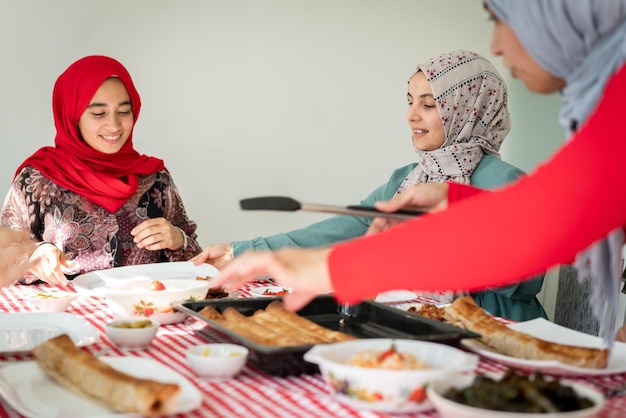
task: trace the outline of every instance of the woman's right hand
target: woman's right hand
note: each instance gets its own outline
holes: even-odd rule
[[[66,258],[65,254],[58,249],[55,245],[48,243],[43,243],[37,247],[29,259],[38,261],[30,269],[28,273],[45,282],[56,285],[68,285],[68,280],[62,270],[62,266],[70,269],[75,267],[75,262]]]
[[[231,262],[233,258],[233,251],[232,244],[215,244],[206,246],[202,252],[194,257],[190,261],[197,266],[203,263],[209,263],[213,265],[218,269],[221,270]]]
[[[380,201],[375,203],[375,207],[379,210],[385,212],[395,212],[402,209],[409,210],[416,210],[432,212],[445,209],[448,204],[448,183],[421,183],[409,187],[401,193],[386,201]],[[379,217],[374,219],[367,230],[366,235],[372,235],[384,231],[397,224],[404,221]]]

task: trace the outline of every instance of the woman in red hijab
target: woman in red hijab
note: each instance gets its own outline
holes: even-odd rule
[[[121,63],[106,56],[87,56],[73,63],[56,81],[53,93],[53,111],[56,130],[55,147],[42,147],[20,165],[3,206],[2,223],[16,229],[27,229],[41,243],[32,255],[42,260],[25,275],[25,282],[40,280],[57,284],[65,284],[69,275],[127,265],[187,260],[202,250],[196,240],[196,224],[188,219],[178,191],[162,160],[138,153],[133,146],[132,133],[141,108],[141,101],[129,74]]]

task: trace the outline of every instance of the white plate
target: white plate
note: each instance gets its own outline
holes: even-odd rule
[[[480,355],[510,366],[531,371],[539,370],[547,374],[562,376],[592,376],[607,375],[626,372],[626,343],[615,342],[613,349],[610,355],[607,367],[603,369],[584,368],[567,365],[556,361],[524,360],[504,355],[493,350],[478,341],[464,339],[460,344]],[[594,348],[601,348],[603,342],[601,338],[576,331],[553,323],[543,318],[538,318],[532,320],[506,325],[511,329],[529,334],[533,336],[550,342]]]
[[[49,313],[45,312],[29,312],[27,313],[0,313],[0,354],[13,354],[30,352],[36,345],[61,334],[68,334],[76,346],[83,346],[95,343],[99,340],[98,330],[85,320],[75,315],[64,312]]]
[[[265,292],[270,292],[274,293],[284,291],[282,290],[287,290],[288,293],[291,292],[291,289],[287,287],[281,286],[267,286],[263,287],[260,287],[251,289],[249,292],[255,296],[268,297],[276,297],[276,295],[274,294],[265,294]]]
[[[101,405],[79,396],[55,382],[33,361],[24,361],[3,367],[0,371],[0,392],[5,401],[21,414],[32,418],[55,417],[138,417],[138,414],[124,414],[114,413]],[[202,398],[200,392],[187,380],[182,376],[168,367],[149,358],[133,357],[101,357],[100,359],[115,368],[136,377],[155,379],[164,382],[169,382],[179,384],[181,389],[177,406],[174,413],[184,413],[198,408],[201,404]]]
[[[523,413],[507,412],[484,409],[470,406],[455,402],[442,396],[451,387],[462,388],[469,386],[476,375],[470,374],[457,376],[451,379],[441,380],[427,387],[427,394],[428,398],[443,418],[543,418],[547,417],[560,418],[588,418],[596,416],[598,412],[602,409],[605,403],[605,399],[602,394],[589,386],[566,380],[559,380],[564,385],[571,386],[578,396],[587,397],[594,403],[594,406],[582,410],[553,413]],[[487,375],[499,381],[502,375],[497,376],[489,374]]]
[[[378,294],[374,301],[384,303],[393,303],[404,302],[416,299],[417,298],[417,294],[409,290],[393,290],[395,291],[390,291]]]
[[[135,279],[139,280],[144,279],[154,280],[175,279],[194,279],[197,277],[217,277],[220,273],[214,266],[205,263],[195,267],[192,262],[184,261],[182,262],[168,262],[120,267],[103,270],[94,271],[82,274],[74,278],[72,282],[77,292],[82,294],[95,295],[100,294],[99,289],[103,288],[112,282],[123,280]]]

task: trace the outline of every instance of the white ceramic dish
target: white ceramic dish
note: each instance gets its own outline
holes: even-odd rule
[[[106,324],[105,331],[108,338],[117,346],[121,348],[138,350],[147,348],[156,336],[159,328],[159,323],[148,319],[149,325],[140,327],[132,326],[143,320],[122,320],[120,321],[113,321]]]
[[[171,302],[194,299],[203,300],[213,280],[196,280],[196,277],[216,277],[220,272],[214,267],[207,264],[195,266],[190,262],[173,262],[121,267],[87,273],[76,277],[73,281],[75,289],[80,293],[105,297],[114,320],[145,318],[150,318],[163,325],[180,322],[185,319],[186,314],[173,310]],[[157,291],[150,291],[150,284],[156,279],[165,285],[165,290]]]
[[[442,395],[449,389],[453,387],[462,388],[469,386],[476,375],[471,374],[469,375],[460,375],[448,380],[436,382],[431,385],[427,388],[427,393],[428,397],[439,413],[442,418],[585,418],[594,417],[603,408],[605,401],[604,396],[599,392],[588,386],[576,383],[571,381],[561,380],[562,384],[571,386],[579,396],[583,396],[588,398],[595,403],[593,407],[588,408],[581,410],[558,413],[517,413],[491,410],[473,407],[452,401]]]
[[[181,262],[169,262],[119,267],[110,269],[94,271],[77,276],[72,282],[78,293],[98,296],[102,288],[108,285],[108,282],[115,282],[120,280],[133,279],[158,280],[169,279],[194,279],[197,277],[215,277],[220,273],[214,266],[205,263],[199,266],[194,266],[192,262],[185,261]]]
[[[68,334],[74,343],[78,346],[84,346],[95,343],[99,340],[98,330],[81,317],[65,312],[48,313],[40,312],[29,312],[27,313],[0,313],[0,354],[13,354],[30,352],[35,346],[49,339],[62,334]]]
[[[427,386],[438,380],[463,371],[474,371],[478,363],[478,356],[460,350],[450,346],[427,341],[380,339],[363,339],[330,344],[316,345],[304,354],[304,359],[319,366],[322,375],[337,400],[355,408],[360,408],[383,412],[400,413],[411,413],[428,410],[432,408],[425,392]],[[382,352],[389,349],[393,344],[400,353],[410,353],[420,361],[429,365],[431,369],[411,370],[394,370],[362,367],[346,364],[347,360],[354,354],[366,350],[378,350]]]
[[[381,293],[376,296],[375,301],[381,303],[396,303],[409,301],[417,298],[417,294],[409,290],[395,290]]]
[[[48,292],[30,292],[22,298],[34,305],[39,311],[46,312],[62,312],[66,311],[73,301],[79,297],[78,293],[54,291]]]
[[[460,343],[465,347],[486,358],[520,369],[532,371],[541,371],[546,374],[558,376],[596,376],[622,373],[626,372],[626,343],[615,342],[614,347],[609,357],[608,366],[604,369],[596,369],[571,366],[555,361],[524,360],[504,355],[493,350],[478,341],[466,339]],[[517,330],[551,342],[596,348],[602,347],[603,342],[601,338],[573,330],[556,324],[542,318],[506,325],[512,329]]]
[[[224,380],[232,378],[240,372],[246,363],[248,357],[249,351],[246,347],[236,344],[220,343],[214,343],[210,344],[203,344],[190,347],[186,350],[186,358],[191,368],[201,377],[206,377],[217,380]]]
[[[277,293],[287,290],[287,293],[292,292],[290,288],[282,286],[265,286],[264,287],[252,288],[250,292],[253,296],[260,297],[268,297],[285,296]]]
[[[21,414],[30,418],[75,417],[87,418],[92,417],[138,417],[138,414],[117,414],[98,404],[77,395],[53,381],[34,361],[22,361],[0,368],[0,393],[5,401]],[[148,378],[165,382],[178,383],[181,387],[179,401],[174,413],[178,414],[192,411],[201,405],[202,397],[200,392],[184,377],[168,367],[152,359],[137,357],[101,357],[100,359],[113,367],[133,376],[143,378]]]

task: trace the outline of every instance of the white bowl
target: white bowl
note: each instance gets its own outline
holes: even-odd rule
[[[153,280],[145,278],[111,281],[101,289],[101,294],[105,296],[110,310],[114,320],[133,319],[143,319],[150,318],[163,325],[179,322],[185,319],[186,313],[175,311],[171,305],[172,302],[188,300],[203,300],[212,282],[205,280],[183,279],[166,279],[158,280],[165,285],[165,290],[149,290]]]
[[[247,360],[249,351],[246,347],[240,345],[223,343],[216,343],[212,344],[203,344],[190,347],[186,350],[186,357],[190,366],[199,376],[222,380],[231,378],[238,374],[243,368]]]
[[[605,403],[605,399],[603,395],[591,387],[570,381],[564,380],[560,380],[560,384],[571,386],[579,396],[588,397],[594,404],[594,406],[580,410],[555,413],[528,413],[499,411],[479,408],[462,404],[446,398],[442,395],[449,389],[454,388],[460,389],[470,386],[475,376],[474,374],[460,375],[454,376],[444,381],[438,381],[428,387],[427,392],[428,397],[439,413],[442,418],[542,418],[550,417],[553,418],[581,418],[594,417],[603,407]]]
[[[460,371],[473,371],[478,363],[478,356],[464,352],[453,347],[433,342],[410,340],[378,339],[363,339],[329,344],[316,345],[304,354],[304,359],[319,366],[322,375],[338,400],[355,408],[362,408],[384,412],[408,413],[429,410],[432,406],[426,396],[426,388],[435,381],[443,379]],[[394,370],[362,367],[346,364],[347,360],[355,353],[370,349],[382,351],[388,350],[393,344],[400,353],[409,353],[432,368],[428,369],[410,370]]]
[[[77,293],[65,292],[35,292],[23,298],[29,301],[41,311],[46,312],[64,312],[79,295]]]
[[[159,327],[159,323],[152,320],[141,319],[139,320],[135,319],[133,320],[120,320],[107,323],[105,327],[106,334],[111,341],[117,346],[121,348],[136,349],[143,349],[147,348],[156,336]],[[136,325],[147,322],[149,325],[139,327]]]

